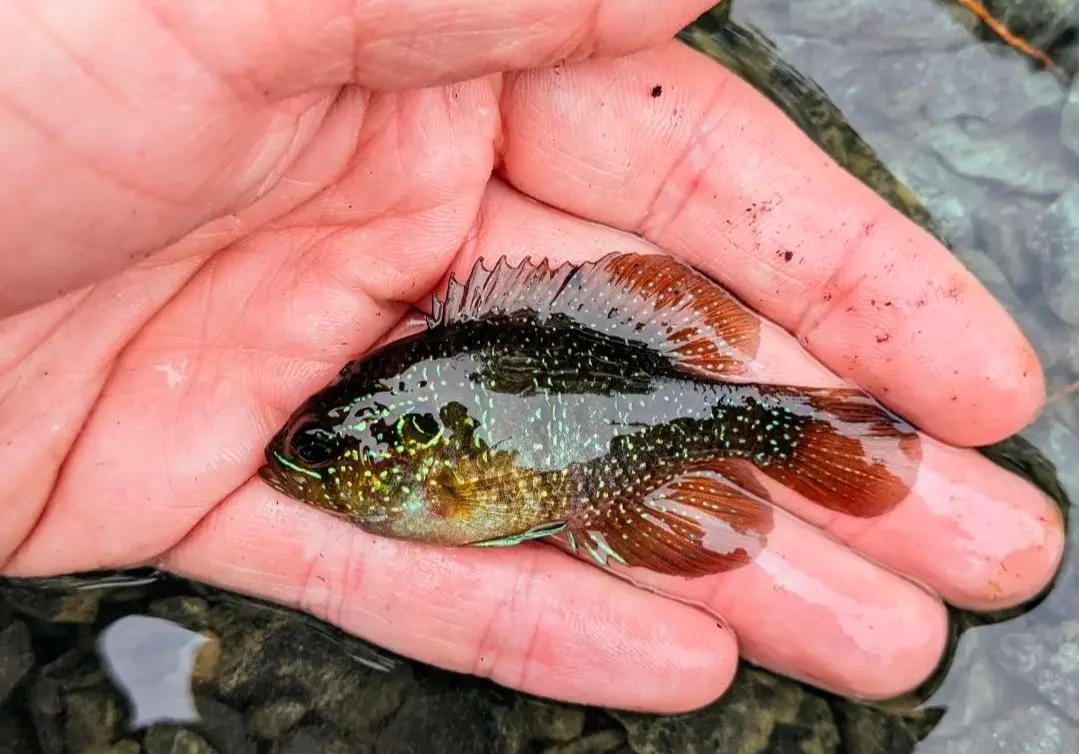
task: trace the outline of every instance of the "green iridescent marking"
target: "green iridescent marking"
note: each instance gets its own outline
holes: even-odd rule
[[[315,471],[306,469],[299,465],[292,462],[276,450],[274,450],[273,454],[276,460],[284,466],[292,470],[318,480],[322,479],[322,475]]]

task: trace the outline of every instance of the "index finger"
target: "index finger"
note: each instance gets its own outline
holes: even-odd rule
[[[1037,413],[1044,399],[1044,382],[1037,356],[1013,320],[971,273],[933,238],[832,161],[773,104],[732,73],[678,42],[615,61],[589,61],[553,71],[533,71],[514,76],[504,89],[503,173],[513,185],[542,201],[578,215],[638,233],[710,274],[757,311],[789,330],[821,361],[930,433],[954,444],[981,444],[1001,439],[1023,426]]]

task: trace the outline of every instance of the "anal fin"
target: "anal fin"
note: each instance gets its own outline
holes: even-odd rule
[[[748,564],[765,546],[767,535],[773,527],[773,509],[769,501],[728,478],[720,462],[692,468],[677,475],[645,495],[625,495],[605,506],[568,523],[565,540],[572,550],[582,551],[599,565],[606,566],[611,561],[623,566],[645,568],[659,573],[687,577],[699,577],[731,570]],[[748,474],[740,473],[752,487],[765,492]]]

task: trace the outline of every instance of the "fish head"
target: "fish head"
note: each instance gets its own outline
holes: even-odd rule
[[[464,545],[504,535],[520,525],[505,506],[493,506],[491,496],[506,491],[505,480],[513,477],[512,458],[492,452],[475,433],[478,422],[469,416],[463,404],[452,400],[439,404],[406,393],[397,384],[392,391],[379,386],[359,393],[333,386],[309,399],[274,436],[266,448],[266,462],[258,475],[274,489],[294,499],[343,516],[371,533],[447,545]]]

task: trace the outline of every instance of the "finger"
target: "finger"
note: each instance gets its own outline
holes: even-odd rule
[[[477,674],[522,691],[573,702],[660,712],[679,712],[702,706],[722,694],[731,683],[738,660],[734,636],[704,613],[634,588],[543,545],[505,550],[446,550],[373,537],[324,513],[288,500],[276,500],[269,489],[256,481],[241,489],[203,521],[183,542],[163,559],[162,567],[193,578],[302,609],[347,631],[400,653],[453,671]]]
[[[1042,373],[1033,349],[1001,306],[969,272],[937,242],[834,163],[765,98],[720,65],[680,44],[674,43],[618,61],[588,61],[557,71],[529,71],[508,81],[503,95],[505,131],[501,149],[504,175],[515,186],[542,201],[584,217],[638,232],[710,273],[757,310],[792,333],[834,372],[864,387],[926,431],[955,444],[981,444],[1001,439],[1020,428],[1038,412],[1045,394]]]
[[[910,691],[926,680],[943,658],[949,631],[947,614],[943,604],[917,586],[864,559],[793,516],[778,512],[765,549],[749,565],[713,576],[687,580],[638,569],[611,568],[637,584],[722,615],[738,637],[742,656],[779,674],[793,677],[840,695],[869,700],[886,700]]]
[[[950,447],[922,436],[923,459],[911,494],[891,511],[877,518],[858,518],[829,511],[765,479],[777,503],[828,532],[872,560],[925,584],[956,606],[977,610],[1013,606],[1035,596],[1054,575],[1063,557],[1064,527],[1058,507],[1031,484],[970,450]],[[507,256],[515,261],[527,256],[580,262],[617,251],[656,251],[648,242],[619,231],[589,223],[525,198],[499,182],[492,182],[481,211],[479,224],[452,269],[461,280],[479,257]],[[799,385],[836,385],[842,382],[805,353],[794,337],[767,322],[762,322],[761,343],[756,359],[758,372],[752,376],[760,381]]]
[[[426,87],[504,71],[547,66],[569,59],[620,55],[666,41],[715,3],[702,0],[676,0],[662,4],[644,0],[507,0],[498,4],[477,0],[409,0],[391,5],[365,0],[348,4],[346,12],[335,0],[322,0],[301,5],[286,3],[236,2],[223,9],[167,3],[151,5],[156,22],[196,60],[225,79],[244,98],[278,98],[313,89],[350,83],[378,90]]]

